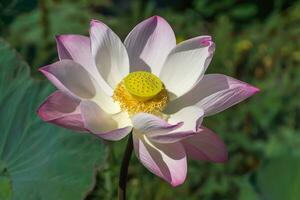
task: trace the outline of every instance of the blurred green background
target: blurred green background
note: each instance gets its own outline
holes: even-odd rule
[[[260,88],[261,92],[248,100],[222,113],[204,120],[204,124],[220,135],[228,146],[230,159],[224,164],[217,164],[189,161],[188,176],[186,181],[181,187],[173,188],[146,170],[133,155],[129,171],[128,199],[159,200],[233,200],[237,199],[244,200],[300,200],[300,54],[300,1],[288,0],[261,1],[257,0],[225,0],[221,1],[203,0],[102,0],[0,0],[0,36],[18,51],[31,68],[31,76],[37,79],[44,79],[37,71],[38,67],[54,62],[57,58],[55,39],[55,35],[72,33],[88,35],[89,23],[92,18],[101,20],[107,24],[123,39],[138,22],[152,15],[159,15],[165,18],[174,29],[178,41],[205,34],[212,35],[216,45],[216,52],[207,73],[223,73],[252,84]],[[108,145],[107,162],[98,172],[95,187],[86,195],[85,200],[116,199],[119,168],[126,140]]]

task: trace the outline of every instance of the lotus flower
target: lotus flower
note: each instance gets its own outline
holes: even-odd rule
[[[110,28],[100,21],[92,20],[90,24],[90,37],[78,35],[61,35],[56,37],[59,61],[39,69],[58,89],[58,90],[48,97],[38,110],[38,114],[44,121],[78,131],[86,131],[106,140],[119,140],[132,132],[135,155],[146,168],[172,185],[177,186],[183,183],[186,177],[187,169],[187,158],[215,162],[223,162],[227,160],[227,150],[221,139],[214,133],[202,125],[203,118],[220,112],[244,100],[259,91],[256,87],[227,76],[219,74],[204,74],[213,56],[215,45],[210,36],[199,36],[177,44],[173,30],[165,20],[157,15],[138,24],[128,35],[123,43],[119,38]]]

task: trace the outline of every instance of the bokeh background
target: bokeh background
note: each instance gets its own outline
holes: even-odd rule
[[[300,56],[300,1],[292,0],[251,0],[214,0],[131,0],[0,0],[0,35],[11,47],[15,48],[31,68],[31,76],[35,79],[44,79],[37,71],[38,67],[57,61],[55,35],[72,33],[88,35],[89,21],[93,19],[101,20],[107,24],[123,39],[138,22],[152,15],[159,15],[165,18],[174,29],[178,42],[199,35],[212,35],[216,45],[216,51],[207,73],[222,73],[247,82],[260,88],[261,92],[248,100],[222,113],[204,120],[204,124],[220,135],[228,146],[229,160],[224,164],[217,164],[189,161],[188,176],[186,181],[181,187],[173,188],[146,170],[133,155],[129,170],[128,199],[159,200],[233,200],[237,199],[244,200],[296,200],[300,199]],[[106,145],[108,150],[100,154],[106,153],[106,161],[96,175],[95,183],[82,198],[87,200],[116,199],[118,173],[126,140]]]

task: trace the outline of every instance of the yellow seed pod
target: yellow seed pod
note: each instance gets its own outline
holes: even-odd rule
[[[143,71],[137,71],[131,73],[124,78],[124,84],[126,89],[130,94],[143,101],[149,100],[150,99],[154,97],[163,89],[163,85],[161,81],[158,77],[151,73]]]

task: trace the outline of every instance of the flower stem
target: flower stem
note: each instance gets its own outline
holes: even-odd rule
[[[124,152],[122,163],[120,170],[119,180],[118,195],[118,200],[126,200],[126,186],[127,182],[128,168],[132,152],[133,148],[132,132],[131,134],[130,132],[128,139],[127,145],[126,148]]]

